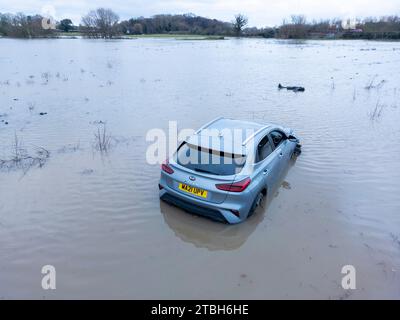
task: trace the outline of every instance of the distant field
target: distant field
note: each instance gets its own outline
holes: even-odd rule
[[[140,35],[125,35],[117,37],[118,38],[127,38],[131,39],[142,38],[167,38],[171,39],[188,40],[225,40],[224,36],[211,36],[205,35],[183,34],[142,34]],[[83,36],[83,34],[79,32],[61,32],[56,34],[58,35],[56,36],[68,37],[72,37]]]
[[[60,32],[56,34],[59,36],[65,36],[70,37],[79,36],[83,35],[79,32]]]
[[[139,38],[172,38],[184,40],[221,40],[225,38],[222,36],[210,36],[204,35],[184,34],[144,34],[142,35],[129,35],[126,37]]]

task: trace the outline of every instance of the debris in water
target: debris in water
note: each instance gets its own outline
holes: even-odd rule
[[[291,186],[289,182],[285,181],[282,182],[282,187],[285,189],[290,190],[291,188]]]
[[[69,144],[64,146],[57,150],[58,153],[69,153],[76,152],[80,150],[81,150],[80,142],[79,142],[75,144]]]
[[[394,243],[398,245],[400,248],[400,240],[399,236],[395,235],[394,233],[390,233],[390,235]]]
[[[35,108],[35,103],[30,102],[29,101],[28,106],[29,111],[33,111]]]
[[[305,88],[304,87],[296,86],[282,86],[280,83],[278,86],[278,89],[285,89],[295,92],[304,92],[305,90]]]
[[[93,169],[85,169],[79,173],[82,175],[89,175],[95,172],[94,171]]]
[[[105,125],[106,124],[105,121],[100,120],[96,120],[91,123],[92,124],[96,124],[94,125],[101,124]]]

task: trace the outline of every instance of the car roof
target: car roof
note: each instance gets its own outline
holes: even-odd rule
[[[207,125],[207,129],[233,129],[256,130],[256,131],[268,124],[261,124],[254,122],[240,120],[221,118],[220,118],[208,126]]]
[[[254,137],[263,132],[266,132],[271,129],[281,127],[270,123],[259,124],[255,122],[231,119],[223,118],[222,117],[213,120],[203,126],[193,135],[187,138],[186,142],[193,145],[200,146],[207,149],[211,149],[228,153],[237,154],[247,154],[246,144]]]

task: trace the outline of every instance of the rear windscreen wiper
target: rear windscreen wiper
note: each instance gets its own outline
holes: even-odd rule
[[[195,168],[194,171],[199,172],[210,174],[215,175],[219,175],[213,172],[208,171],[203,169]]]

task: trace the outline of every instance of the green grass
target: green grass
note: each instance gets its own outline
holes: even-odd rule
[[[187,40],[225,40],[224,36],[211,36],[207,35],[185,34],[144,34],[136,35],[130,34],[132,35],[125,35],[117,36],[116,39],[130,39],[151,38],[166,39]],[[68,37],[74,37],[83,36],[83,34],[79,32],[58,32],[55,36]]]
[[[223,36],[205,36],[203,37],[199,37],[195,38],[194,36],[194,38],[192,37],[182,38],[182,40],[225,40],[225,37]],[[177,39],[179,39],[178,37]]]
[[[204,35],[184,34],[143,34],[141,35],[126,35],[123,37],[132,38],[161,38],[168,39],[187,40],[222,40],[225,38],[222,36],[212,36]]]
[[[83,35],[79,32],[57,32],[57,36],[67,36],[72,37],[79,36]]]

